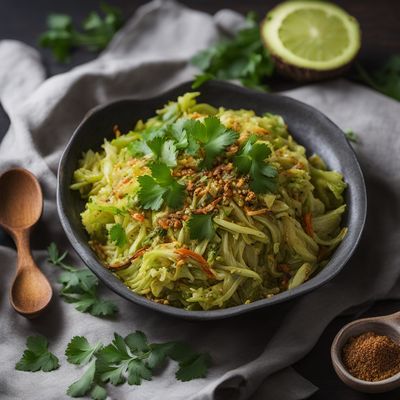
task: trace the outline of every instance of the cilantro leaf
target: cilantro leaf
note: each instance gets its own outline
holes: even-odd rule
[[[151,151],[147,144],[144,140],[135,140],[137,141],[130,142],[127,147],[128,150],[130,154],[134,157],[146,155],[151,153]]]
[[[177,165],[176,154],[177,156],[177,148],[172,140],[166,140],[161,137],[157,137],[151,141],[147,142],[148,147],[149,147],[155,156],[155,160],[163,163],[169,167],[173,167]]]
[[[72,303],[78,311],[85,313],[89,313],[94,316],[101,317],[108,317],[112,316],[116,314],[118,310],[117,306],[109,300],[100,299],[95,292],[85,292],[81,293],[62,293],[63,297],[68,303]]]
[[[138,194],[139,201],[144,209],[149,209],[156,210],[160,209],[164,201],[168,207],[175,209],[181,208],[183,206],[185,186],[178,183],[172,175],[170,170],[164,163],[155,163],[150,166],[152,176],[147,175],[141,176],[138,179],[140,186]]]
[[[53,241],[48,247],[48,261],[55,265],[59,265],[66,257],[68,253],[67,251],[60,255],[59,252],[59,251],[55,243]]]
[[[198,141],[203,149],[204,153],[204,159],[202,163],[202,166],[209,169],[215,160],[215,157],[222,153],[225,148],[233,143],[238,139],[239,135],[238,133],[225,127],[219,120],[217,117],[212,116],[205,119],[203,123],[196,121],[190,126],[190,135]]]
[[[90,291],[94,289],[98,285],[98,281],[96,277],[87,269],[77,269],[72,271],[64,271],[60,274],[59,278],[59,282],[63,284],[62,293],[74,292],[78,290]]]
[[[138,181],[140,185],[140,189],[138,193],[138,197],[141,204],[144,209],[159,210],[164,202],[164,196],[168,189],[158,184],[155,179],[148,175],[138,177]]]
[[[69,61],[70,54],[74,48],[81,47],[85,47],[90,51],[97,51],[105,48],[115,33],[122,25],[122,20],[120,11],[113,7],[103,4],[101,7],[104,17],[103,19],[97,12],[91,12],[84,22],[80,31],[76,30],[73,26],[71,17],[64,14],[50,14],[47,20],[47,28],[49,29],[40,36],[39,42],[42,47],[50,48],[54,56],[58,61],[63,62]]]
[[[45,372],[48,372],[59,368],[59,360],[55,355],[48,351],[48,342],[46,338],[40,335],[38,336],[31,336],[27,338],[26,344],[27,348],[24,352],[22,357],[15,367],[17,370],[24,371],[28,371],[35,372],[41,370]]]
[[[88,363],[92,358],[95,353],[101,348],[100,342],[93,346],[91,346],[85,337],[81,336],[74,336],[68,344],[65,353],[67,357],[67,361],[73,364],[84,365]]]
[[[256,142],[256,137],[250,137],[239,153],[235,158],[234,163],[237,169],[243,174],[249,174],[251,178],[250,186],[253,191],[257,193],[276,192],[278,171],[275,167],[265,163],[265,159],[271,154],[271,151],[267,144]]]
[[[203,72],[197,75],[192,87],[197,88],[210,79],[235,80],[239,80],[244,86],[266,90],[267,88],[264,82],[266,78],[272,76],[274,69],[274,64],[267,50],[263,44],[261,39],[259,26],[254,18],[248,18],[248,26],[238,32],[233,38],[221,41],[198,53],[191,60],[192,64],[198,67]]]
[[[211,359],[208,354],[196,354],[191,358],[183,362],[179,363],[179,368],[176,374],[176,378],[181,381],[188,381],[199,378],[203,378],[206,376],[208,369],[211,364]]]
[[[176,379],[183,381],[187,381],[198,378],[205,377],[209,367],[211,364],[211,358],[208,354],[204,353],[197,353],[192,350],[192,348],[185,343],[181,342],[175,342],[173,347],[171,349],[169,354],[171,358],[179,363],[179,368],[176,374]]]
[[[128,384],[131,385],[140,385],[142,379],[149,380],[151,380],[152,375],[152,371],[142,362],[143,361],[138,359],[134,359],[129,362],[128,367]]]
[[[215,79],[215,76],[209,73],[203,73],[195,75],[195,77],[194,81],[192,85],[192,89],[196,89],[198,88],[206,82],[210,80]],[[198,64],[199,66],[199,63]]]
[[[151,348],[151,352],[148,358],[147,363],[150,369],[154,369],[158,367],[165,362],[165,361],[169,355],[175,345],[175,343],[171,342],[173,343],[154,343],[150,345]]]
[[[67,395],[74,397],[82,397],[86,395],[92,388],[94,381],[95,374],[96,368],[95,360],[92,360],[84,374],[81,377],[81,378],[70,385],[67,390]]]
[[[351,130],[347,130],[345,133],[346,138],[351,142],[358,143],[359,141],[358,135],[353,131]]]
[[[97,384],[95,384],[90,392],[90,397],[94,400],[106,400],[107,396],[107,393],[105,389],[101,386]]]
[[[59,281],[62,285],[60,294],[66,302],[74,304],[77,310],[83,312],[87,312],[95,316],[102,317],[114,315],[118,310],[116,306],[110,301],[99,298],[97,294],[98,284],[98,279],[87,269],[78,269],[66,264],[64,261],[67,255],[67,251],[61,255],[55,243],[51,243],[48,248],[48,261],[64,270],[59,277]]]
[[[189,345],[183,342],[149,343],[144,333],[139,330],[128,335],[124,338],[115,332],[111,343],[105,346],[99,343],[93,346],[89,344],[86,338],[81,336],[74,337],[68,345],[65,353],[69,362],[80,365],[89,364],[82,377],[68,387],[67,394],[73,397],[81,397],[89,394],[93,400],[106,400],[107,393],[103,385],[108,382],[114,385],[119,385],[126,382],[130,385],[140,385],[143,380],[151,380],[155,369],[161,366],[169,358],[177,362],[179,366],[176,372],[176,379],[183,381],[187,381],[205,376],[211,363],[211,359],[208,354],[195,352]]]
[[[136,331],[136,332],[129,334],[125,339],[125,341],[130,350],[134,352],[136,351],[140,351],[141,352],[146,351],[150,348],[148,344],[147,339],[144,333],[140,331]]]
[[[192,214],[188,222],[188,226],[190,234],[190,240],[198,240],[200,241],[206,239],[212,239],[215,234],[215,230],[214,225],[212,220],[213,216],[212,214]]]
[[[110,237],[111,241],[115,242],[115,243],[118,247],[122,247],[126,244],[127,240],[126,234],[124,229],[121,224],[117,223],[112,226],[109,232]]]

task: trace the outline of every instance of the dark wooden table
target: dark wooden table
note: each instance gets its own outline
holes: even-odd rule
[[[363,44],[359,60],[365,65],[371,67],[378,65],[389,55],[395,53],[400,54],[400,0],[366,0],[362,1],[352,0],[341,0],[335,2],[344,7],[359,20],[363,34]],[[95,0],[87,0],[83,1],[73,0],[56,1],[50,0],[0,0],[0,39],[17,39],[36,47],[37,37],[45,28],[46,15],[51,12],[69,13],[77,21],[81,21],[88,13],[98,7],[99,2]],[[345,386],[336,376],[331,366],[329,352],[332,339],[341,327],[356,317],[337,317],[327,328],[313,350],[303,359],[294,365],[296,370],[321,389],[310,400],[363,400],[367,399],[384,400],[400,400],[400,390],[380,395],[368,395],[355,392]],[[245,14],[252,10],[262,16],[279,1],[262,0],[181,0],[188,6],[211,13],[223,8],[230,8]],[[55,62],[47,51],[41,50],[43,61],[46,66],[49,76],[66,71],[72,67],[92,59],[94,55],[79,50],[73,57],[71,63],[66,65]],[[394,312],[400,308],[400,301],[386,301],[375,305],[363,315],[370,316]],[[109,3],[120,7],[125,17],[131,15],[139,5],[144,4],[145,0],[109,0]],[[9,124],[8,118],[0,106],[0,139],[4,136]],[[278,80],[274,88],[294,86],[290,82]],[[5,238],[0,236],[0,241],[5,242]]]

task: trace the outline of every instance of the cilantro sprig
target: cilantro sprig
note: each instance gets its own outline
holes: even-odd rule
[[[40,335],[36,336],[28,336],[26,344],[27,348],[24,352],[22,357],[17,363],[15,367],[17,370],[35,372],[41,370],[45,372],[52,371],[59,368],[59,361],[57,357],[48,350],[48,342],[46,338]]]
[[[211,360],[210,356],[205,353],[198,353],[185,343],[181,342],[149,343],[145,334],[139,330],[123,337],[114,332],[114,338],[110,344],[104,346],[98,343],[91,346],[85,337],[75,336],[68,345],[65,353],[69,362],[79,366],[88,365],[81,378],[71,384],[66,393],[73,397],[81,397],[89,394],[94,400],[102,400],[107,397],[106,384],[119,385],[125,383],[132,385],[140,385],[143,380],[151,380],[155,372],[165,364],[168,358],[178,363],[178,368],[175,375],[178,380],[187,381],[206,376]]]
[[[216,157],[222,153],[228,146],[232,144],[238,139],[239,135],[238,133],[225,127],[218,118],[213,116],[205,118],[204,122],[194,121],[188,129],[189,130],[188,134],[194,138],[199,143],[203,153],[204,153],[204,159],[201,166],[210,169]]]
[[[60,294],[66,302],[73,304],[78,311],[82,312],[86,312],[98,317],[106,317],[114,315],[118,310],[115,304],[108,300],[101,299],[97,294],[99,280],[87,269],[76,268],[64,263],[69,252],[60,253],[54,241],[48,248],[48,261],[63,270],[59,277],[59,281],[62,286]]]
[[[250,184],[251,189],[256,193],[264,193],[277,191],[277,182],[278,172],[275,167],[266,163],[265,160],[271,155],[271,150],[266,143],[257,142],[257,137],[251,136],[238,154],[234,160],[234,164],[241,174],[249,174],[251,179]]]
[[[103,3],[101,6],[103,17],[95,11],[91,12],[82,24],[81,30],[76,30],[73,25],[71,16],[64,14],[49,14],[47,21],[47,28],[49,29],[40,36],[39,42],[42,47],[48,48],[52,51],[53,55],[58,61],[63,62],[69,61],[71,52],[75,48],[83,47],[94,52],[104,49],[117,31],[122,25],[122,19],[120,10]]]
[[[198,67],[202,72],[196,78],[192,87],[197,88],[210,79],[234,80],[238,80],[245,86],[265,90],[269,89],[265,83],[266,78],[273,76],[274,68],[273,62],[267,50],[263,44],[260,35],[260,29],[255,19],[254,15],[249,15],[247,21],[248,26],[240,31],[232,38],[221,41],[195,55],[191,60],[192,64]]]
[[[150,168],[152,175],[144,175],[139,177],[138,180],[140,187],[138,194],[139,201],[144,209],[159,210],[164,203],[169,207],[175,209],[181,208],[183,205],[185,194],[185,186],[177,182],[175,178],[172,176],[170,168],[166,165],[158,162],[150,165]]]

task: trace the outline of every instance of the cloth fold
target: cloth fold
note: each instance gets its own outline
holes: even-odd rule
[[[129,303],[103,288],[104,295],[118,303],[120,314],[115,320],[106,320],[80,313],[56,296],[47,313],[36,320],[28,321],[16,314],[8,304],[7,294],[12,278],[16,255],[13,249],[1,247],[0,311],[2,316],[0,327],[0,351],[5,362],[0,364],[0,397],[6,400],[28,398],[33,400],[66,398],[65,390],[82,372],[67,362],[63,354],[68,341],[75,335],[85,335],[89,341],[110,342],[113,332],[125,335],[137,329],[144,331],[151,341],[186,340],[200,351],[208,351],[215,362],[206,378],[184,383],[175,381],[173,363],[152,381],[137,387],[127,385],[109,388],[110,398],[122,400],[130,398],[175,400],[266,399],[293,400],[307,398],[317,389],[289,367],[312,348],[327,325],[335,316],[355,305],[399,294],[400,230],[398,223],[400,214],[400,138],[399,103],[365,88],[342,80],[310,86],[283,93],[317,107],[344,129],[350,128],[359,133],[360,143],[354,145],[364,171],[368,188],[369,210],[365,232],[359,249],[345,268],[333,281],[305,296],[258,313],[221,321],[195,322],[173,319]],[[224,10],[213,16],[192,10],[172,1],[155,1],[142,6],[98,58],[63,74],[44,80],[44,70],[34,49],[14,41],[0,41],[0,58],[5,61],[0,66],[0,99],[11,120],[10,128],[0,146],[0,173],[11,166],[21,166],[29,169],[40,179],[45,199],[44,215],[32,237],[35,258],[57,290],[57,270],[46,262],[46,253],[43,249],[53,240],[66,249],[68,245],[57,217],[55,202],[56,172],[61,152],[77,124],[92,107],[126,96],[139,98],[150,97],[193,77],[196,71],[186,60],[227,32],[234,32],[245,20],[233,11]],[[21,357],[27,335],[41,333],[49,339],[50,349],[61,359],[60,369],[50,373],[27,373],[14,370],[14,364]]]

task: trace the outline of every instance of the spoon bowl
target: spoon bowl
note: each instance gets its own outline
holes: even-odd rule
[[[28,171],[23,169],[16,168],[6,171],[0,178],[0,223],[5,229],[9,231],[29,228],[36,224],[42,214],[43,204],[42,192],[39,184],[36,178]]]
[[[347,385],[353,389],[367,393],[383,393],[394,389],[400,387],[400,372],[384,380],[371,382],[362,380],[355,377],[348,372],[342,361],[342,349],[351,337],[358,336],[366,332],[374,332],[380,335],[384,335],[390,337],[395,343],[400,343],[400,312],[390,315],[371,318],[367,318],[354,321],[344,326],[338,333],[334,339],[331,348],[331,357],[333,366],[340,379]]]
[[[7,171],[0,176],[0,224],[12,237],[16,245],[18,253],[17,270],[10,292],[10,303],[17,312],[29,319],[39,315],[50,303],[52,296],[52,288],[48,281],[36,264],[31,255],[29,238],[31,228],[37,223],[41,216],[43,208],[43,198],[41,189],[38,181],[28,170],[16,168]]]

